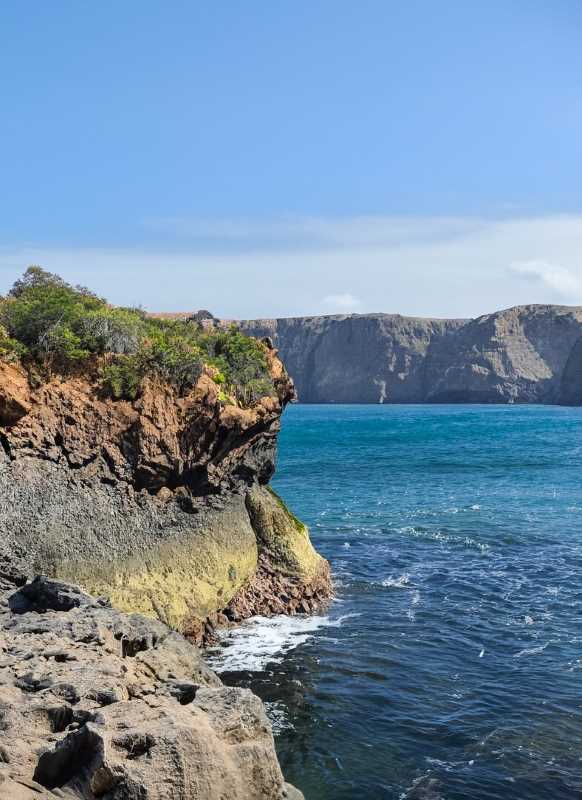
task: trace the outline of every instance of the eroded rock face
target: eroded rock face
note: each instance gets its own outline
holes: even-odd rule
[[[582,335],[576,342],[570,353],[561,377],[560,394],[560,404],[577,406],[582,404]]]
[[[36,572],[79,584],[93,595],[107,595],[115,607],[154,617],[202,642],[225,618],[220,613],[254,580],[269,534],[249,512],[248,496],[271,501],[264,487],[273,474],[281,412],[293,395],[293,385],[272,349],[267,354],[276,392],[247,409],[222,404],[210,373],[203,375],[187,397],[179,397],[171,387],[151,380],[145,383],[141,397],[133,403],[102,398],[90,374],[56,378],[34,390],[21,370],[8,364],[0,375],[0,394],[6,414],[0,428],[0,578],[4,561],[30,579]],[[301,593],[304,587],[314,597],[312,583],[328,568],[310,545],[307,532],[299,538],[293,526],[279,525],[282,552],[294,553],[294,572],[290,575],[288,562],[269,556],[269,567],[275,574],[282,568]],[[315,575],[314,562],[322,568]]]
[[[15,424],[19,419],[30,411],[30,391],[27,377],[23,369],[15,365],[0,362],[0,425],[4,426]]]
[[[275,382],[276,396],[262,398],[249,409],[219,403],[219,388],[208,374],[204,374],[190,393],[182,398],[172,386],[150,379],[146,381],[139,399],[133,402],[115,401],[101,397],[98,386],[90,374],[68,377],[56,376],[36,389],[32,389],[22,368],[0,362],[0,425],[4,435],[4,449],[12,462],[30,457],[68,468],[78,479],[98,481],[107,484],[121,483],[137,492],[144,490],[154,495],[161,489],[182,490],[185,500],[235,489],[242,483],[267,482],[273,474],[280,415],[284,406],[294,395],[293,385],[272,350],[269,363]]]
[[[248,334],[272,339],[296,384],[300,403],[420,403],[424,402],[545,403],[582,403],[582,377],[579,341],[582,336],[582,308],[550,305],[530,305],[517,307],[469,320],[447,320],[412,318],[386,314],[350,315],[243,321],[240,328]]]
[[[310,613],[317,611],[333,593],[329,564],[315,550],[311,544],[306,526],[292,515],[274,491],[257,486],[246,495],[246,503],[252,525],[257,537],[259,552],[258,566],[253,576],[233,598],[223,612],[230,621],[237,622],[255,615],[260,615]]]
[[[278,800],[303,796],[285,783],[275,755],[272,733],[261,703],[249,690],[224,687],[202,661],[198,650],[181,636],[155,620],[119,612],[75,587],[44,579],[0,593],[0,800],[53,800],[58,797],[115,800]]]

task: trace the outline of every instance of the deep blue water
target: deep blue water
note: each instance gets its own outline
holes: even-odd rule
[[[553,800],[582,798],[582,410],[553,407],[508,406],[292,406],[284,416],[275,488],[310,527],[314,544],[331,562],[339,594],[327,617],[251,623],[227,640],[217,662],[227,681],[250,686],[266,700],[278,732],[277,745],[285,776],[305,792],[307,800],[374,800],[423,798],[427,800]]]

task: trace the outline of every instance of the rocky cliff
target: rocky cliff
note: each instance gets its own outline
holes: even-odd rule
[[[296,384],[300,401],[308,403],[422,403],[426,402],[541,403],[582,404],[582,308],[550,305],[530,305],[517,307],[469,320],[449,320],[409,318],[398,315],[378,314],[253,320],[240,323],[243,331],[255,337],[271,337]]]
[[[9,800],[188,800],[301,800],[303,795],[284,781],[275,753],[272,732],[260,700],[248,690],[223,687],[217,677],[205,667],[195,646],[160,622],[135,614],[127,615],[113,609],[104,599],[94,599],[76,587],[40,578],[22,586],[23,576],[0,565],[0,799]]]
[[[56,375],[35,388],[19,364],[0,363],[0,557],[10,558],[28,578],[39,573],[81,584],[88,592],[109,597],[116,608],[155,617],[199,642],[211,635],[213,627],[257,613],[310,611],[330,593],[329,565],[311,547],[308,532],[266,486],[275,469],[276,439],[283,407],[293,397],[293,386],[273,350],[267,357],[276,394],[260,398],[248,408],[222,402],[216,382],[205,372],[185,395],[153,376],[145,379],[135,401],[115,400],[103,395],[86,365],[75,374]]]
[[[231,329],[206,329],[196,321],[161,321],[137,309],[116,308],[83,287],[75,287],[38,267],[31,267],[0,302],[0,799],[7,800],[62,797],[89,800],[279,800],[302,796],[284,782],[275,754],[271,730],[260,701],[249,691],[227,688],[204,666],[196,645],[214,639],[216,627],[232,625],[253,614],[310,613],[332,594],[329,565],[312,547],[307,530],[270,487],[282,410],[294,396],[294,386],[273,348]]]

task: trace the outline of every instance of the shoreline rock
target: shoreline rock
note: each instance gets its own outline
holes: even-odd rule
[[[56,376],[36,388],[21,367],[0,361],[0,797],[4,800],[74,799],[137,800],[300,800],[302,794],[284,782],[275,752],[271,729],[260,700],[247,690],[226,688],[203,663],[196,645],[212,642],[218,628],[257,614],[312,612],[334,593],[328,564],[312,547],[307,529],[266,485],[275,471],[276,443],[283,408],[294,396],[293,385],[273,349],[267,358],[276,395],[263,397],[249,408],[224,403],[210,374],[203,374],[187,396],[153,378],[145,379],[139,398],[132,402],[104,398],[91,371]]]
[[[3,571],[3,589],[0,593],[0,794],[1,800],[42,800],[100,798],[104,800],[195,800],[284,800],[301,800],[302,794],[284,781],[276,756],[271,728],[260,700],[249,690],[225,687],[205,665],[196,647],[161,623],[137,614],[124,614],[74,586],[39,577],[19,588]]]

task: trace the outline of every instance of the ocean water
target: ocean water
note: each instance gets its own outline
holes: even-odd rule
[[[291,406],[284,415],[275,488],[310,527],[314,544],[331,562],[337,586],[337,600],[319,617],[256,619],[226,635],[212,660],[226,682],[251,687],[267,704],[284,773],[311,800],[564,800],[582,799],[582,410],[554,407],[508,406]]]

